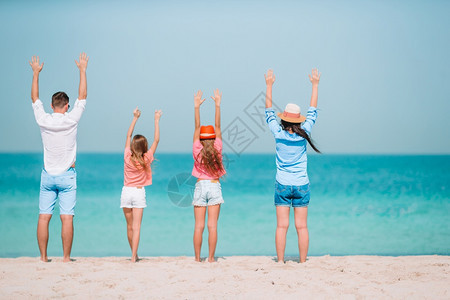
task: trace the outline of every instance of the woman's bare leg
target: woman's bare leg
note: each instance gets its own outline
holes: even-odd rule
[[[284,262],[284,257],[286,241],[286,235],[288,230],[289,224],[289,219],[290,207],[286,206],[277,206],[276,208],[277,222],[276,237],[275,237],[277,257],[279,262]]]
[[[209,254],[208,261],[211,262],[215,262],[215,251],[217,243],[217,224],[219,216],[220,210],[220,204],[217,205],[209,206],[208,207],[208,219],[207,223],[209,235],[208,241],[209,243]]]
[[[202,242],[202,237],[205,225],[205,221],[206,207],[202,206],[194,206],[194,212],[195,222],[194,235],[193,239],[195,256],[195,260],[199,262],[201,261],[200,254]]]
[[[307,207],[299,207],[295,208],[294,207],[295,224],[297,232],[298,238],[298,243],[300,259],[300,264],[306,261],[308,251],[309,243],[309,235],[307,225]]]

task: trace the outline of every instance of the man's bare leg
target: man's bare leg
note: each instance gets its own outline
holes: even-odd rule
[[[69,262],[71,261],[70,256],[72,246],[73,238],[73,215],[60,215],[61,220],[62,224],[61,235],[63,247],[63,261],[65,262]]]
[[[37,237],[41,258],[40,256],[40,260],[44,262],[48,262],[47,252],[47,248],[49,235],[49,223],[52,216],[51,214],[40,214],[39,216],[37,230]]]

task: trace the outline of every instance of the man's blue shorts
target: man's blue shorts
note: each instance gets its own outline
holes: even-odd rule
[[[40,214],[52,214],[55,206],[56,200],[58,197],[59,201],[60,215],[74,215],[74,209],[76,202],[76,191],[77,187],[76,182],[76,172],[74,168],[69,168],[67,171],[59,175],[54,176],[49,174],[43,169],[41,174],[41,178],[39,202],[39,206]]]

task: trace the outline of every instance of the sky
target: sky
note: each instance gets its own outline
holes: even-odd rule
[[[273,153],[275,142],[262,120],[265,87],[264,74],[271,67],[277,77],[273,89],[273,101],[276,108],[282,110],[288,102],[297,103],[305,114],[309,106],[311,87],[308,76],[312,68],[318,68],[321,73],[317,122],[312,131],[312,138],[323,153],[336,154],[450,154],[449,114],[450,110],[450,32],[450,1],[221,1],[82,1],[0,1],[1,68],[0,152],[43,152],[40,132],[33,115],[30,95],[32,72],[28,62],[33,55],[39,55],[44,64],[40,77],[40,97],[47,111],[51,112],[50,103],[52,93],[62,90],[68,93],[71,105],[77,97],[79,74],[74,61],[82,50],[89,55],[87,107],[78,127],[78,152],[122,152],[134,108],[138,106],[143,111],[135,130],[152,141],[154,109],[162,109],[160,152],[191,152],[194,125],[193,94],[200,89],[207,100],[201,107],[201,120],[204,125],[213,124],[214,106],[210,97],[216,87],[222,92],[222,127],[225,152],[244,153]]]

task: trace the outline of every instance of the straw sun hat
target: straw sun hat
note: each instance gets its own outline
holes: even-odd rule
[[[285,108],[284,112],[280,113],[278,113],[278,117],[283,120],[287,122],[294,123],[301,123],[305,121],[306,117],[300,114],[300,108],[297,104],[288,103]]]

